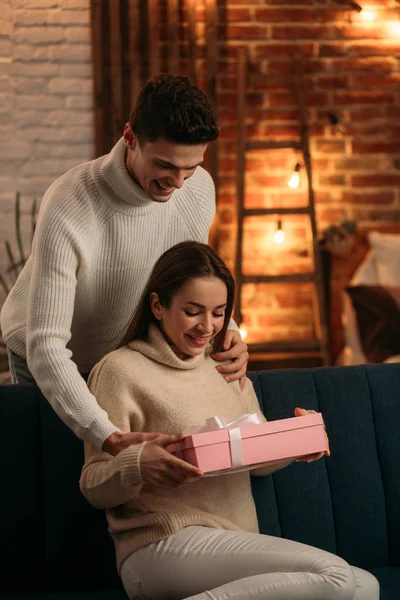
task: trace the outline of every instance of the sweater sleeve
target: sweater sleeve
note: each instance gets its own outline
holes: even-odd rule
[[[143,483],[140,473],[139,463],[141,453],[145,444],[131,445],[114,457],[108,454],[97,450],[92,453],[85,446],[85,455],[89,456],[83,468],[80,480],[80,489],[87,500],[95,507],[101,509],[109,509],[121,505],[139,493]]]
[[[245,404],[245,412],[252,413],[260,411],[260,407],[257,396],[252,383],[250,379],[246,378],[244,387],[242,391],[244,406]]]
[[[80,487],[83,494],[90,503],[96,507],[105,509],[112,508],[124,503],[134,496],[138,494],[143,484],[140,469],[140,457],[145,443],[129,446],[114,457],[95,448],[90,443],[85,443],[85,461],[80,480]],[[92,370],[89,380],[89,387],[98,399],[99,404],[104,408],[123,433],[130,432],[132,427],[137,431],[143,430],[143,417],[140,409],[132,397],[132,382],[124,372],[120,371],[118,362],[112,354],[106,357]]]
[[[74,362],[67,344],[71,337],[71,326],[74,309],[77,279],[81,256],[78,240],[78,228],[64,207],[67,200],[56,187],[49,191],[37,225],[32,251],[33,267],[28,299],[26,344],[28,367],[39,387],[57,414],[78,437],[89,441],[100,448],[107,437],[118,429],[111,423],[105,411],[100,408],[95,398],[89,391]],[[55,194],[64,205],[56,206]]]

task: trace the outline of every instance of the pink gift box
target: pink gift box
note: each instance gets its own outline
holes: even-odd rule
[[[242,464],[249,466],[295,458],[327,450],[327,444],[321,412],[308,415],[255,424],[246,425],[236,428],[236,434],[240,429]],[[224,428],[215,430],[196,433],[187,436],[177,445],[170,446],[168,450],[207,473],[224,470],[232,468],[231,433],[234,429]]]

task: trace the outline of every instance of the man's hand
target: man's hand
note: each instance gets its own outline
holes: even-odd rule
[[[196,482],[203,474],[201,470],[194,466],[176,457],[166,450],[167,445],[178,443],[182,439],[183,435],[165,435],[146,444],[140,456],[140,469],[143,481],[148,484],[160,487],[177,487]]]
[[[329,457],[330,454],[329,440],[325,429],[325,435],[327,443],[327,449],[326,451],[313,454],[304,456],[296,459],[296,462],[305,462],[309,463],[320,459],[325,455]],[[310,414],[314,414],[317,412],[313,410],[308,410],[296,407],[294,412],[295,416],[304,416]]]
[[[245,383],[247,366],[249,355],[245,342],[241,339],[240,334],[236,331],[228,329],[225,338],[223,347],[223,351],[211,355],[217,361],[231,360],[231,363],[217,366],[216,368],[220,373],[224,374],[224,377],[227,382],[231,381],[238,380],[242,389]]]
[[[163,437],[163,434],[159,433],[127,433],[115,432],[107,438],[103,444],[102,449],[103,451],[115,456],[127,447],[131,445],[141,444],[143,442],[149,442],[157,439]]]

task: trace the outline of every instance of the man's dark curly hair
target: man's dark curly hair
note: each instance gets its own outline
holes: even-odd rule
[[[174,143],[193,145],[206,143],[216,140],[219,134],[218,124],[213,109],[206,96],[197,86],[192,85],[186,77],[161,74],[146,81],[140,89],[136,103],[129,118],[129,122],[140,143],[153,142],[160,137]]]

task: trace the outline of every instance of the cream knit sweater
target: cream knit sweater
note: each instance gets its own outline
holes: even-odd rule
[[[31,256],[6,301],[1,314],[1,328],[6,343],[13,352],[28,361],[28,367],[40,388],[60,418],[80,437],[100,448],[107,437],[117,430],[97,403],[79,373],[87,373],[105,355],[116,348],[134,313],[153,266],[162,253],[175,244],[187,240],[206,242],[215,211],[215,192],[211,176],[200,166],[167,203],[155,203],[135,183],[127,172],[124,161],[125,146],[122,138],[108,155],[76,167],[58,179],[45,194],[41,206]]]
[[[227,383],[215,369],[216,362],[207,354],[183,360],[177,357],[165,340],[157,326],[151,325],[148,342],[135,341],[105,357],[92,371],[89,381],[90,389],[113,421],[123,432],[140,431],[175,434],[194,424],[203,424],[208,417],[218,414],[231,420],[243,413],[259,411],[259,405],[251,381],[247,380],[242,392],[238,382]],[[144,545],[163,539],[187,526],[196,525],[219,529],[258,532],[256,512],[251,492],[249,472],[202,478],[198,482],[178,488],[157,488],[143,483],[140,471],[140,455],[144,444],[130,446],[115,457],[85,444],[85,462],[80,483],[83,494],[96,507],[106,509],[110,530],[116,546],[118,569],[127,556]],[[277,465],[273,468],[265,467],[255,470],[255,474],[266,474],[276,469]],[[285,467],[288,461],[279,464]]]

